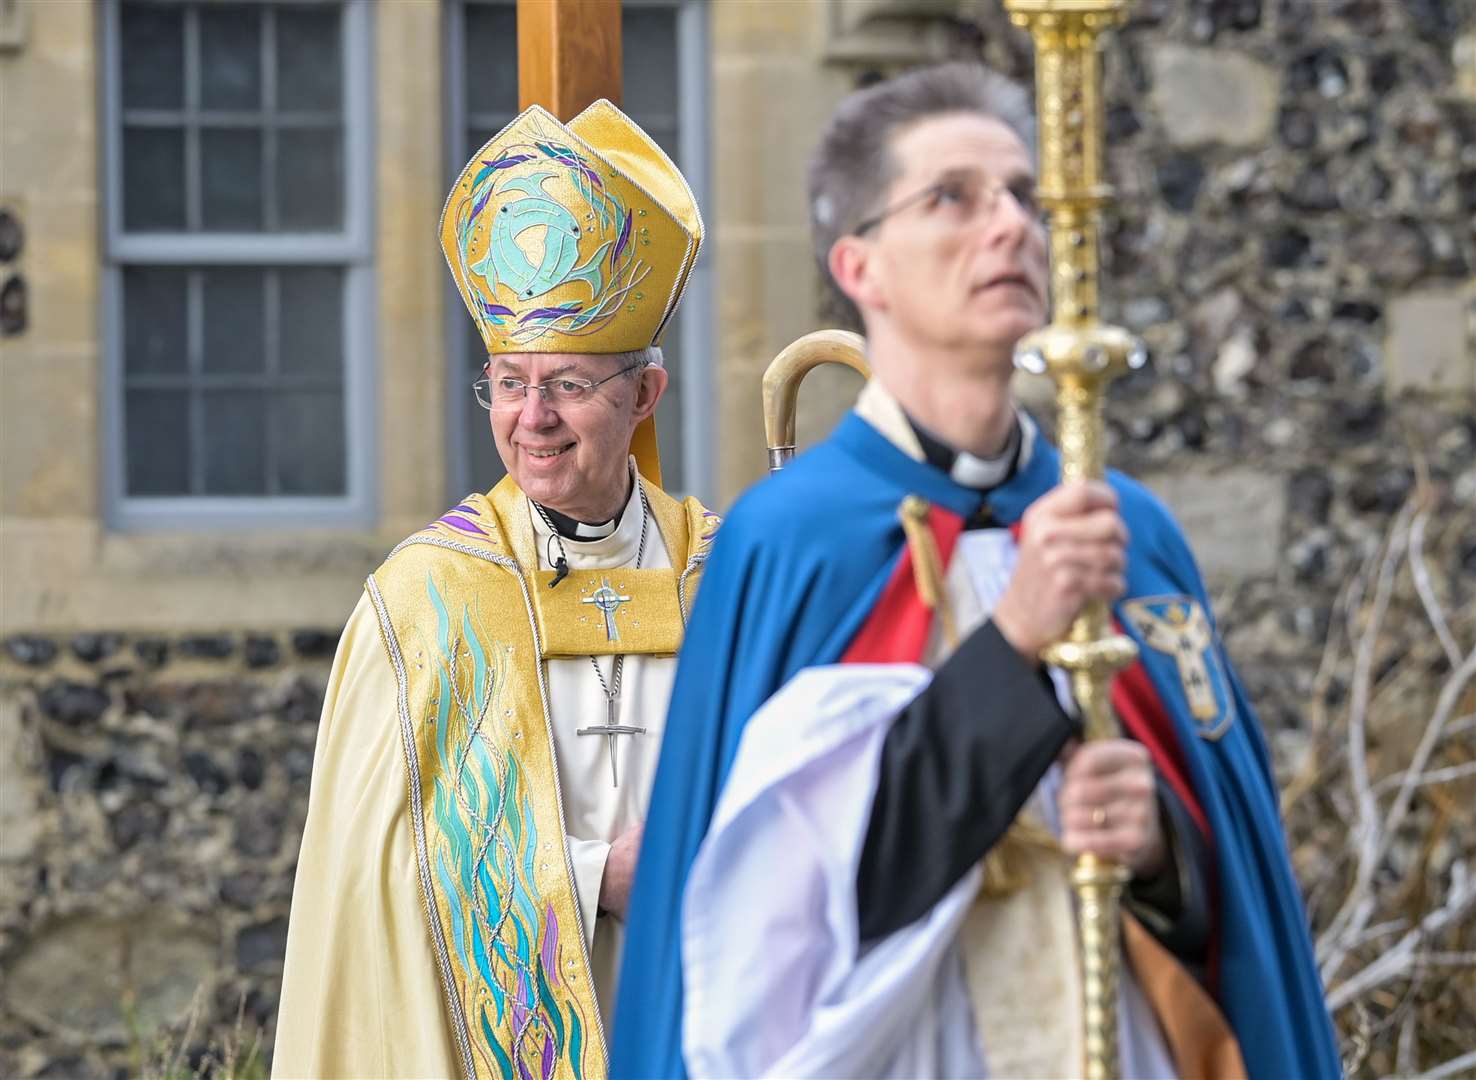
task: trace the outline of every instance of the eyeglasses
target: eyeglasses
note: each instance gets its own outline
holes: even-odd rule
[[[485,375],[472,382],[473,390],[480,405],[485,409],[498,411],[521,409],[528,390],[538,391],[544,402],[558,406],[583,404],[588,401],[597,387],[620,376],[644,367],[646,363],[642,360],[597,381],[562,376],[543,384],[532,384],[520,379],[506,376],[495,378]]]
[[[890,217],[920,203],[929,214],[946,210],[961,222],[990,217],[998,207],[1002,195],[1008,192],[1022,211],[1033,220],[1043,223],[1045,219],[1032,182],[1027,179],[1005,184],[976,173],[964,173],[948,176],[903,199],[859,223],[851,232],[860,237]]]

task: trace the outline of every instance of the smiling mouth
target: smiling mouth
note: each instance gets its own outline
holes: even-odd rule
[[[536,459],[543,460],[555,458],[573,448],[574,443],[570,443],[561,447],[553,448],[539,448],[523,447],[524,452]]]

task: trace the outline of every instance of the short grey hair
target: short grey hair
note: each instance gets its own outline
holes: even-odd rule
[[[664,358],[661,348],[657,346],[649,346],[644,348],[615,354],[611,354],[619,361],[617,367],[628,368],[637,365],[641,368],[650,367],[664,367]]]
[[[958,61],[918,69],[851,93],[839,102],[811,158],[808,179],[809,206],[814,254],[843,314],[860,330],[860,314],[831,278],[828,266],[829,252],[838,239],[852,232],[866,217],[880,209],[879,203],[900,172],[891,148],[896,137],[916,123],[934,116],[956,113],[976,113],[1002,122],[1020,138],[1033,157],[1035,152],[1035,120],[1028,93],[1018,83],[976,62]]]

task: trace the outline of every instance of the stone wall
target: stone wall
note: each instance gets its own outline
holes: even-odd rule
[[[1182,520],[1210,581],[1224,638],[1270,738],[1294,855],[1316,933],[1323,935],[1354,886],[1359,812],[1348,760],[1357,752],[1376,790],[1375,817],[1388,813],[1398,773],[1408,765],[1459,659],[1476,649],[1476,65],[1476,3],[1466,0],[1389,3],[1355,0],[1138,0],[1131,23],[1108,48],[1109,168],[1120,198],[1107,245],[1108,317],[1144,336],[1153,357],[1149,369],[1116,386],[1108,410],[1112,462],[1155,487]],[[1469,719],[1435,742],[1429,767],[1452,770],[1450,781],[1420,788],[1370,887],[1377,921],[1406,927],[1441,907],[1476,861],[1476,788],[1469,776],[1476,753]],[[1451,972],[1410,968],[1336,1010],[1345,1061],[1354,1075],[1411,1074],[1469,1051],[1476,996],[1469,958]],[[978,4],[982,46],[994,61],[1029,79],[1029,52],[995,14]],[[1398,940],[1390,935],[1355,950],[1323,973],[1336,992]],[[1426,949],[1471,950],[1476,936],[1470,908]],[[1456,719],[1476,711],[1476,688],[1467,682],[1453,703]],[[1449,621],[1447,644],[1433,625],[1427,600]],[[1418,522],[1419,566],[1409,547]]]
[[[727,504],[766,470],[760,391],[762,372],[775,355],[796,338],[816,328],[821,289],[811,252],[805,190],[805,174],[810,146],[834,103],[848,89],[848,72],[826,66],[830,4],[780,0],[731,0],[711,6],[714,200],[709,212],[718,280],[717,407],[719,499]],[[860,385],[849,373],[821,371],[802,399],[798,426],[802,443],[822,436],[849,404]]]
[[[1210,578],[1228,646],[1265,722],[1290,803],[1296,860],[1319,921],[1348,882],[1336,853],[1354,819],[1341,783],[1317,779],[1360,684],[1347,645],[1368,623],[1362,577],[1412,496],[1425,508],[1428,583],[1462,649],[1476,644],[1476,63],[1474,0],[1136,0],[1134,21],[1108,50],[1110,165],[1122,199],[1108,248],[1110,315],[1143,334],[1152,351],[1152,369],[1119,386],[1109,407],[1114,462],[1152,483],[1183,518]],[[421,271],[383,274],[386,447],[411,447],[385,470],[380,530],[347,538],[120,536],[101,528],[90,441],[54,442],[96,425],[89,386],[96,363],[94,169],[56,166],[86,190],[36,183],[0,194],[30,221],[33,336],[0,363],[0,397],[28,402],[23,425],[0,424],[6,569],[0,675],[0,1075],[107,1076],[149,1054],[159,1019],[196,1062],[231,1033],[239,1007],[270,1043],[291,882],[333,632],[282,628],[346,613],[359,580],[390,544],[438,506],[437,390],[421,358],[438,354],[440,272],[415,225],[439,210],[435,4],[380,5],[380,231],[389,263],[413,250]],[[720,326],[721,487],[726,498],[762,473],[757,378],[770,355],[822,319],[803,226],[802,164],[830,102],[849,84],[922,56],[977,55],[1028,80],[1030,49],[990,0],[819,3],[733,1],[714,5],[712,32]],[[6,157],[93,153],[90,7],[31,3],[27,54],[0,59],[1,91],[26,90],[38,119],[5,127]],[[1410,735],[1453,666],[1429,628],[1407,566],[1396,579],[1383,637],[1369,651],[1372,745],[1386,774],[1408,758]],[[1354,1072],[1390,1072],[1403,1017],[1422,1016],[1430,1065],[1459,1041],[1462,998],[1439,979],[1339,1014]],[[1473,854],[1470,783],[1425,788],[1410,821],[1428,823],[1445,799],[1454,823],[1416,875],[1402,854],[1387,876],[1437,893]],[[818,436],[856,388],[843,374],[805,387],[801,441]],[[1466,738],[1443,746],[1432,764],[1456,766],[1476,757]],[[46,121],[49,100],[76,122],[64,131]],[[1439,995],[1445,1012],[1408,1010]],[[182,1031],[200,986],[195,1030]],[[39,244],[66,256],[39,263]]]
[[[65,638],[26,636],[5,639],[0,657],[0,950],[5,972],[0,1020],[0,1076],[106,1077],[179,1049],[186,1064],[198,1065],[230,1039],[239,1012],[246,1043],[258,1032],[270,1048],[291,894],[322,696],[337,633],[304,630],[281,634],[166,637],[95,633]]]
[[[1158,489],[1183,520],[1218,595],[1227,638],[1272,730],[1303,724],[1340,588],[1378,548],[1397,513],[1419,490],[1447,541],[1437,572],[1443,602],[1468,613],[1476,583],[1476,98],[1469,83],[1471,56],[1457,41],[1476,30],[1476,2],[1198,0],[1194,3],[1142,2],[1109,54],[1109,165],[1121,199],[1106,255],[1112,317],[1143,335],[1152,353],[1150,369],[1116,386],[1109,410],[1114,462]]]

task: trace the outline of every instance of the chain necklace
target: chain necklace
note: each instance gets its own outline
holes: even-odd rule
[[[611,680],[607,683],[594,655],[588,658],[593,666],[607,700],[613,708],[619,697],[625,654],[616,654],[613,661]],[[649,519],[649,510],[643,488],[640,492],[642,508],[642,524],[637,557],[634,569],[639,570],[642,565],[646,544]]]
[[[618,787],[615,736],[622,734],[645,734],[645,727],[622,725],[618,723],[619,697],[622,683],[625,654],[616,654],[613,661],[611,677],[608,683],[595,657],[589,657],[607,704],[606,724],[578,729],[576,735],[606,735],[612,776],[612,786]],[[568,572],[567,552],[562,538],[544,510],[537,502],[533,505],[550,529],[551,535],[556,541],[560,554],[556,564],[557,572],[549,587],[557,585]],[[635,482],[641,503],[642,521],[635,570],[641,569],[646,547],[650,515],[649,506],[641,481],[636,477]]]

